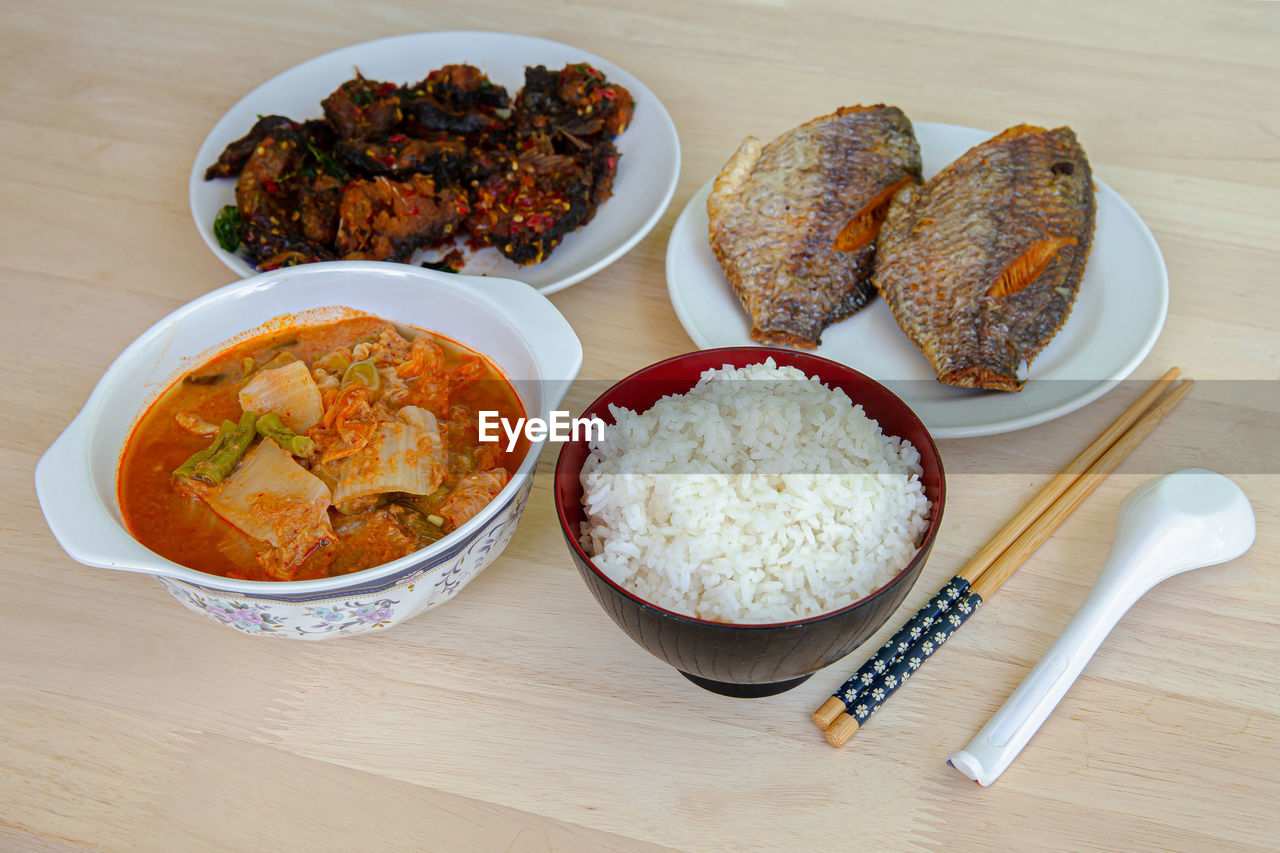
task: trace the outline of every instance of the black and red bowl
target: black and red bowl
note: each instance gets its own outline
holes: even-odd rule
[[[874,634],[898,608],[918,578],[938,533],[945,501],[945,478],[937,447],[922,422],[905,403],[878,382],[846,366],[809,353],[770,347],[734,347],[697,351],[658,362],[614,384],[585,410],[583,418],[597,416],[612,425],[611,404],[643,413],[663,396],[688,392],[705,370],[758,364],[771,356],[779,366],[793,366],[833,388],[840,388],[878,422],[884,433],[908,439],[921,454],[923,488],[932,505],[928,528],[914,557],[885,585],[869,595],[831,612],[793,621],[762,624],[729,624],[694,618],[651,604],[614,582],[598,568],[579,542],[584,517],[580,472],[589,452],[587,440],[566,441],[557,460],[554,489],[557,512],[569,550],[584,581],[605,612],[637,643],[705,689],[726,695],[755,698],[783,692],[803,682],[809,675],[849,654]]]

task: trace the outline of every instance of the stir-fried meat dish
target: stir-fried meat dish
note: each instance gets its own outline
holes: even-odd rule
[[[389,562],[435,542],[474,516],[503,489],[529,449],[523,438],[511,453],[498,443],[479,441],[479,411],[494,411],[511,422],[525,414],[512,387],[485,358],[449,340],[395,327],[376,317],[362,316],[325,325],[294,327],[239,343],[181,378],[143,415],[129,440],[120,465],[119,502],[127,524],[137,540],[164,557],[201,571],[250,580],[302,580],[340,575]]]
[[[421,82],[406,86],[356,76],[321,101],[324,117],[300,123],[279,115],[261,117],[246,136],[230,144],[205,174],[206,179],[236,178],[236,205],[223,208],[213,226],[220,245],[230,252],[242,248],[260,270],[335,258],[407,261],[417,249],[448,249],[457,237],[465,238],[472,249],[490,245],[519,265],[541,262],[573,230],[588,222],[611,193],[619,156],[612,139],[626,129],[635,110],[631,94],[588,64],[577,62],[557,71],[540,66],[526,68],[524,87],[513,97],[473,65],[448,65],[430,72]]]

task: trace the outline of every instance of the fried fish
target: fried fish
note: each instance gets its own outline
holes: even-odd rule
[[[923,185],[906,189],[894,198],[879,236],[874,281],[904,331],[931,362],[941,383],[966,387],[1018,391],[1025,384],[1018,368],[1034,359],[1065,322],[1080,287],[1094,232],[1095,202],[1090,165],[1072,130],[1019,125],[968,151]]]
[[[859,310],[875,293],[870,281],[877,234],[895,192],[920,182],[921,158],[911,123],[899,108],[881,105],[847,107],[788,131],[766,145],[749,136],[717,176],[708,200],[710,243],[730,283],[752,319],[751,338],[764,343],[815,349],[826,326]]]

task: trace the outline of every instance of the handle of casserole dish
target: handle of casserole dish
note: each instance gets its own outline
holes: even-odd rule
[[[52,534],[67,554],[80,563],[97,567],[149,572],[154,570],[155,556],[129,535],[102,500],[92,476],[90,455],[91,419],[86,409],[79,413],[42,456],[36,465],[34,481],[38,501]]]

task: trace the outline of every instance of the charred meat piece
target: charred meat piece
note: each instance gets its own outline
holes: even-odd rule
[[[299,125],[286,117],[277,115],[271,115],[260,118],[245,136],[229,144],[220,155],[217,161],[206,170],[205,181],[217,178],[233,178],[238,176],[254,150],[266,136],[285,130],[297,130]]]
[[[957,386],[1016,391],[1023,387],[1019,366],[1034,359],[1065,321],[1080,287],[1094,232],[1095,198],[1089,162],[1070,127],[1047,130],[1021,124],[968,151],[923,186],[906,190],[893,201],[880,236],[874,281],[903,329],[928,358],[941,382]]]
[[[303,235],[293,230],[257,223],[245,223],[242,232],[242,244],[254,259],[258,269],[263,271],[302,264],[335,259],[334,255],[326,246],[311,242]]]
[[[249,156],[237,180],[236,197],[240,223],[240,242],[262,270],[332,258],[329,248],[335,235],[342,182],[321,170],[314,154],[314,147],[300,131],[284,129],[263,138]]]
[[[337,252],[345,259],[358,259],[403,261],[419,248],[436,245],[452,237],[468,212],[465,197],[452,188],[439,188],[431,178],[423,175],[414,175],[405,181],[394,181],[385,177],[354,182],[345,189],[340,206],[340,218],[336,241]]]
[[[893,194],[920,181],[921,157],[910,121],[897,107],[846,107],[793,129],[764,146],[749,136],[717,177],[709,197],[710,243],[729,281],[752,320],[751,337],[763,343],[815,348],[825,327],[863,307],[875,292],[870,281],[877,234]]]
[[[461,250],[453,248],[435,261],[425,261],[421,262],[422,267],[443,272],[456,273],[461,272],[466,264],[466,258]]]
[[[580,116],[585,119],[595,116],[600,123],[600,130],[612,137],[623,132],[629,124],[634,112],[634,101],[629,91],[620,85],[608,83],[604,74],[586,63],[569,64],[559,72],[559,97]]]
[[[374,81],[358,76],[346,82],[321,102],[326,118],[339,137],[353,139],[377,138],[387,135],[402,119],[400,88],[394,83]]]
[[[492,174],[475,188],[473,210],[466,224],[474,237],[490,244],[515,263],[527,264],[540,262],[560,243],[565,234],[582,224],[590,215],[593,176],[571,157],[534,150],[524,152],[507,167]]]
[[[324,118],[305,121],[301,127],[299,133],[309,155],[300,168],[300,173],[307,177],[324,174],[345,181],[350,177],[348,170],[338,162],[334,155],[334,149],[339,140],[332,126]]]
[[[609,83],[601,72],[586,63],[569,64],[559,71],[550,71],[544,66],[526,67],[524,86],[515,101],[513,116],[520,135],[543,133],[557,139],[561,135],[579,139],[603,132],[611,136],[621,133],[628,126],[634,111],[634,102],[628,90],[616,84]]]
[[[441,184],[458,183],[469,175],[467,146],[460,140],[429,141],[400,134],[393,134],[383,143],[361,140],[342,140],[335,147],[334,153],[339,162],[348,169],[365,176],[385,176],[403,179],[412,174],[427,174]]]
[[[599,205],[610,197],[620,155],[611,139],[603,138],[593,146],[582,159],[590,177],[589,210],[582,224],[589,222]]]
[[[439,134],[474,136],[478,134],[500,132],[510,123],[498,114],[497,110],[506,110],[511,104],[505,88],[494,84],[479,69],[469,65],[447,65],[430,73],[423,81],[404,89],[405,128],[415,135],[429,137]]]
[[[331,151],[338,138],[333,127],[326,119],[310,119],[301,124],[299,131],[305,139],[319,150],[326,152]]]
[[[229,144],[224,150],[217,161],[206,170],[205,180],[238,177],[256,147],[269,135],[278,139],[289,138],[302,142],[308,150],[322,157],[332,149],[336,137],[330,125],[325,120],[309,120],[300,124],[282,116],[274,115],[260,118],[246,136]]]
[[[344,184],[336,178],[325,174],[321,174],[306,184],[299,193],[298,212],[298,224],[305,239],[311,243],[324,246],[332,245],[336,237],[339,221],[339,210],[343,194]]]
[[[407,100],[404,109],[406,128],[417,135],[424,136],[437,134],[468,135],[501,128],[501,122],[496,117],[480,112],[453,112],[443,107],[430,96]]]
[[[430,72],[426,78],[414,86],[408,87],[411,95],[431,95],[441,105],[458,110],[473,109],[490,112],[510,107],[509,95],[504,87],[493,84],[480,68],[464,64],[450,64]]]
[[[249,155],[238,177],[235,192],[237,206],[242,221],[283,228],[290,221],[297,199],[296,183],[294,176],[307,153],[303,142],[296,132],[287,130],[262,137]]]

